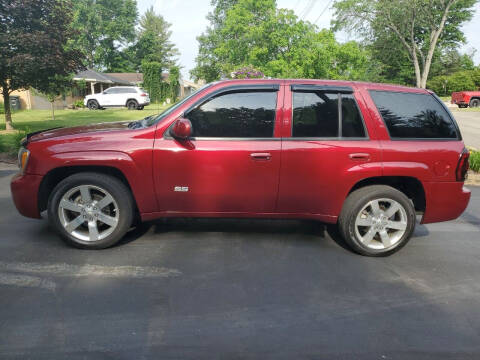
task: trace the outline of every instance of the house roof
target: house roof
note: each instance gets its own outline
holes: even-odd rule
[[[95,70],[88,69],[79,73],[74,76],[73,80],[80,80],[91,81],[101,83],[113,84],[128,85],[132,85],[132,83],[116,77],[111,76],[107,74],[94,71]]]
[[[143,74],[141,73],[106,73],[105,75],[124,81],[131,83],[136,84],[143,82]]]

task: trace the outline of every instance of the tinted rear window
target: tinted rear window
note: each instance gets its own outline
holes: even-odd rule
[[[432,95],[428,94],[409,93],[378,91],[370,91],[370,94],[378,109],[388,129],[391,138],[412,138],[435,139],[453,139],[458,138],[457,130],[455,124],[445,109]]]
[[[293,114],[292,137],[320,137],[324,138],[333,137],[360,138],[365,138],[365,131],[360,113],[353,95],[349,94],[340,94],[315,91],[293,92]],[[341,99],[342,111],[339,119],[339,99]],[[342,134],[339,134],[339,124],[341,120],[342,128]]]

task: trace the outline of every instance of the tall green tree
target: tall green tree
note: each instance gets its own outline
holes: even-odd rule
[[[161,63],[164,70],[175,65],[176,58],[180,53],[170,39],[172,33],[170,29],[171,25],[160,15],[155,13],[153,7],[150,7],[142,16],[140,20],[140,29],[138,35],[138,42],[131,48],[132,58],[135,70],[139,71],[143,61]]]
[[[11,92],[18,89],[33,87],[40,88],[55,74],[60,77],[67,76],[71,73],[83,68],[81,61],[83,54],[67,45],[77,36],[71,27],[72,15],[71,11],[72,3],[67,0],[0,0],[0,61],[0,85],[4,99],[6,130],[13,129],[9,100]]]
[[[354,42],[339,44],[330,30],[319,31],[313,24],[301,20],[290,10],[277,8],[275,0],[239,0],[230,4],[226,11],[223,7],[218,11],[214,10],[209,16],[212,23],[206,33],[199,37],[200,47],[196,66],[191,73],[196,78],[203,78],[209,82],[223,76],[228,76],[230,72],[242,66],[250,65],[263,72],[266,76],[277,77],[288,77],[350,79],[364,78],[367,71],[367,52]],[[226,6],[222,1],[219,5]]]
[[[425,88],[437,47],[446,47],[466,41],[461,30],[461,25],[472,18],[473,7],[477,0],[398,0],[394,1],[376,0],[335,0],[334,29],[347,29],[361,35],[368,41],[378,47],[382,47],[393,60],[400,53],[408,58],[414,73],[417,86]]]
[[[86,56],[86,65],[91,68],[110,71],[117,70],[125,66],[126,58],[123,50],[136,40],[135,27],[137,23],[138,13],[136,0],[75,0],[73,8],[74,17],[73,26],[80,34],[75,44],[82,49]]]
[[[228,10],[239,1],[237,0],[211,0],[211,4],[215,9],[207,15],[207,19],[210,23],[205,32],[198,36],[197,40],[199,43],[199,50],[196,59],[196,65],[194,69],[192,69],[191,74],[195,79],[203,79],[210,82],[220,78],[222,71],[220,61],[216,55],[215,50],[224,39],[220,33],[224,27],[224,25]]]

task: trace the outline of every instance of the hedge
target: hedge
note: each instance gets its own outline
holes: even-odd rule
[[[480,88],[480,68],[475,70],[470,70],[460,71],[455,73],[451,75],[444,75],[435,77],[428,81],[427,86],[430,89],[440,96],[450,96],[452,92],[461,91],[476,90]]]

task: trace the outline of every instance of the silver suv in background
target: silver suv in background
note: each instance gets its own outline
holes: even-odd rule
[[[84,100],[84,105],[93,110],[101,109],[107,107],[126,107],[130,110],[141,110],[150,103],[149,94],[143,89],[139,87],[127,86],[118,86],[116,87],[111,87],[102,92],[86,96]]]

